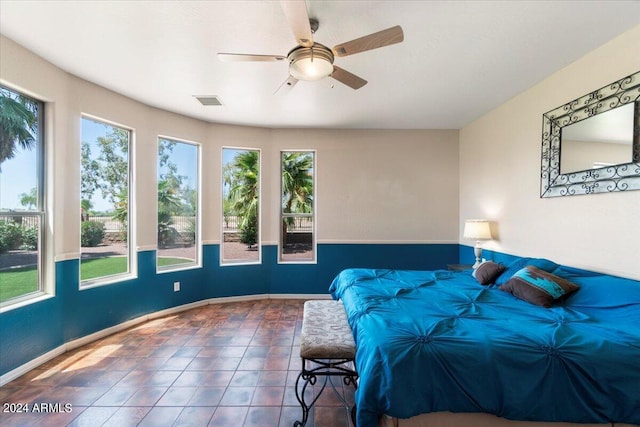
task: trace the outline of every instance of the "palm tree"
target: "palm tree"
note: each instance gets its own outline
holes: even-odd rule
[[[28,193],[22,193],[18,196],[20,197],[19,203],[23,206],[28,210],[32,210],[31,209],[36,207],[38,203],[37,187],[32,187]]]
[[[0,89],[0,164],[9,159],[13,158],[17,151],[17,146],[27,149],[32,149],[36,144],[37,124],[38,126],[37,113],[37,104],[25,97],[20,95],[16,95],[12,92],[6,89]]]
[[[282,213],[311,213],[313,206],[313,178],[312,174],[313,166],[313,157],[311,153],[303,152],[284,152],[282,156]],[[287,217],[283,219],[283,236],[282,234],[283,244],[286,244],[287,230],[288,226],[293,224],[293,217]]]
[[[81,202],[81,221],[89,221],[90,215],[93,208],[93,203],[88,199],[82,199]]]
[[[158,243],[162,248],[167,247],[174,243],[177,233],[176,229],[170,226],[173,224],[172,215],[179,213],[182,207],[182,202],[178,194],[178,189],[175,180],[169,179],[163,179],[158,182]]]
[[[259,186],[259,151],[248,150],[239,153],[234,157],[230,171],[225,178],[226,184],[230,185],[228,196],[230,203],[230,208],[241,217],[241,221],[239,225],[241,232],[241,241],[250,247],[257,243],[258,227],[258,216],[259,202],[258,198]]]
[[[182,202],[178,194],[178,190],[172,181],[167,179],[163,179],[158,182],[158,211],[166,211],[172,214],[178,213],[182,207]]]
[[[128,238],[128,187],[123,187],[117,195],[117,199],[115,203],[115,207],[114,211],[112,215],[112,219],[121,223],[124,229],[122,236],[124,241],[127,242]]]

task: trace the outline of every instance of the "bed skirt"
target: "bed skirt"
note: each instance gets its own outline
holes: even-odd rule
[[[514,421],[488,414],[480,413],[464,413],[436,412],[434,413],[424,414],[406,419],[401,419],[384,416],[379,419],[378,427],[466,427],[470,426],[479,427],[613,427],[640,427],[638,425],[614,423],[606,424],[585,424],[557,422]]]

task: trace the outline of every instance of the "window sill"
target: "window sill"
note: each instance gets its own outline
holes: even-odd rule
[[[12,300],[9,300],[3,304],[0,308],[0,314],[29,305],[41,302],[54,297],[54,295],[42,292],[38,292],[31,296],[27,296],[20,298],[16,298],[14,303],[10,301]]]

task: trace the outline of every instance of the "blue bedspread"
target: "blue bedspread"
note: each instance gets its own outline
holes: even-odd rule
[[[360,378],[356,398],[358,427],[374,426],[381,414],[402,418],[438,411],[491,413],[509,419],[547,421],[640,423],[640,282],[597,274],[579,274],[566,271],[564,275],[582,288],[556,306],[547,309],[524,302],[494,287],[482,287],[468,272],[349,269],[340,273],[329,288],[332,296],[343,301],[357,345],[356,363]]]

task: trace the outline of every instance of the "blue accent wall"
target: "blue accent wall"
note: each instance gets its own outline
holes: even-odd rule
[[[482,258],[499,263],[507,265],[519,258],[519,256],[512,255],[494,251],[490,250],[483,249],[482,254]],[[474,247],[463,245],[459,245],[459,259],[461,264],[471,264],[475,263]]]
[[[57,347],[64,343],[63,334],[62,307],[59,298],[52,298],[44,301],[6,312],[0,315],[0,374],[4,374]]]
[[[458,244],[323,244],[318,246],[317,264],[275,264],[277,247],[272,246],[274,264],[272,269],[270,294],[309,293],[327,293],[329,285],[335,276],[343,269],[353,267],[427,270],[446,269],[447,264],[458,263]]]
[[[165,309],[212,298],[248,295],[273,294],[326,294],[333,278],[343,269],[353,267],[431,270],[446,268],[447,264],[458,263],[463,250],[458,244],[319,244],[316,264],[277,264],[278,249],[276,245],[263,246],[262,264],[219,266],[219,245],[204,245],[203,250],[203,268],[156,273],[156,251],[138,252],[138,278],[112,284],[79,290],[79,259],[55,262],[56,296],[0,314],[0,376],[5,374],[38,357],[68,342],[139,317]],[[174,281],[181,281],[181,291],[173,292]]]

